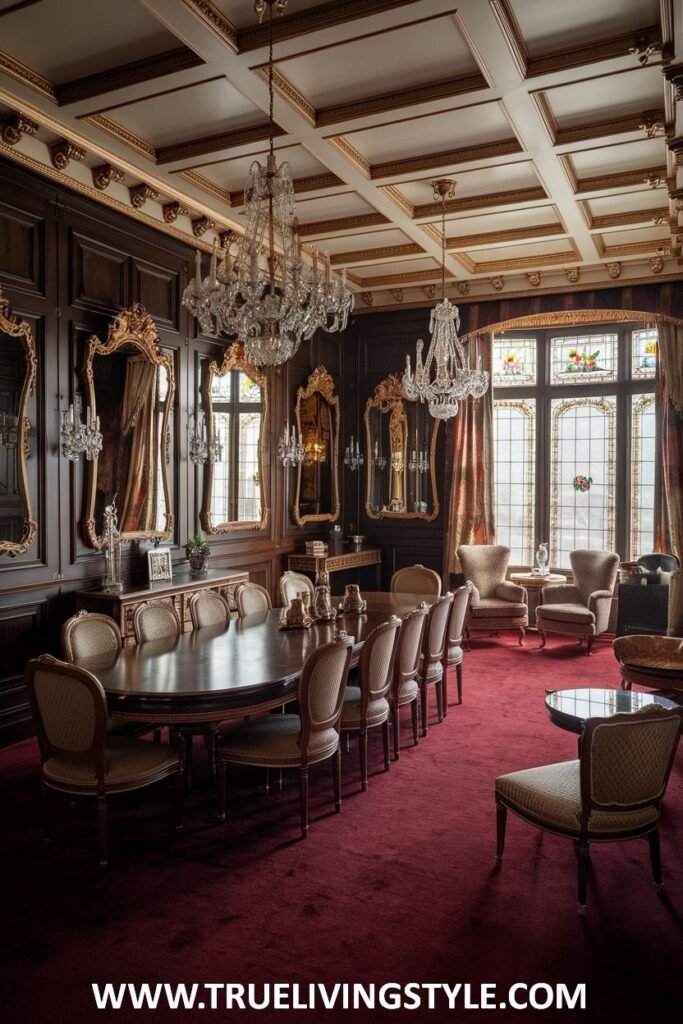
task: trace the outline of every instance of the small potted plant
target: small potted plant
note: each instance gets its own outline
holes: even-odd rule
[[[210,546],[208,542],[201,532],[197,532],[188,542],[186,548],[186,555],[190,563],[192,575],[195,577],[205,575],[208,569],[208,562],[210,554]]]

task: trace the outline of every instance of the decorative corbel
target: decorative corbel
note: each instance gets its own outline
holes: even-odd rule
[[[622,266],[620,262],[615,262],[606,264],[606,268],[609,276],[612,279],[617,279],[621,276]]]
[[[649,264],[651,269],[653,273],[657,275],[661,273],[663,269],[664,265],[664,259],[660,256],[656,256],[649,259]]]
[[[148,200],[156,200],[158,197],[158,192],[151,186],[144,182],[129,188],[130,200],[132,206],[137,209],[141,209]]]
[[[642,34],[635,37],[634,45],[628,48],[628,52],[637,57],[638,63],[642,66],[647,65],[650,57],[656,52],[662,52],[662,44],[661,40],[654,39],[648,34]]]
[[[366,306],[370,307],[373,305],[374,297],[372,292],[361,292],[360,295],[362,301]]]
[[[642,114],[643,121],[639,124],[639,129],[645,133],[646,138],[651,139],[656,137],[664,132],[664,125],[656,111],[647,111]]]
[[[436,287],[433,283],[428,285],[424,285],[422,289],[426,296],[430,300],[435,298],[436,291]]]
[[[501,291],[504,286],[504,279],[500,276],[496,276],[489,279],[491,286],[497,291]]]
[[[398,303],[402,303],[404,298],[404,294],[402,289],[390,289],[390,293],[394,299]]]
[[[569,283],[575,284],[579,282],[581,274],[581,269],[578,266],[570,268],[566,268],[566,275]]]
[[[163,204],[162,210],[163,214],[163,218],[165,222],[170,224],[175,222],[178,216],[187,216],[189,212],[188,208],[176,201]]]
[[[526,275],[528,279],[530,284],[534,287],[538,287],[541,282],[541,272],[537,271],[533,271],[535,272],[530,272]]]
[[[192,220],[192,230],[195,237],[199,238],[208,231],[215,228],[215,223],[216,222],[205,216],[200,217]]]
[[[470,281],[457,281],[457,287],[458,291],[461,296],[467,296],[470,291]]]
[[[63,140],[50,147],[50,154],[52,165],[60,171],[64,171],[71,161],[81,161],[85,156],[86,151],[67,140]]]
[[[664,183],[664,178],[660,175],[656,173],[649,173],[643,177],[643,183],[647,184],[652,189],[660,188]]]
[[[11,146],[16,145],[21,139],[24,134],[31,136],[35,136],[39,128],[39,125],[31,121],[19,113],[15,113],[0,119],[0,135],[5,143]]]
[[[232,230],[225,230],[227,231],[220,232],[218,238],[220,247],[224,250],[229,250],[232,245],[237,241],[239,237],[238,233]]]
[[[91,172],[94,187],[100,191],[106,190],[112,182],[121,183],[124,178],[124,172],[109,163],[107,163],[93,167]]]

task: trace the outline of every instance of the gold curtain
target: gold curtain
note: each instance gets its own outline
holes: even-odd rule
[[[462,572],[456,552],[460,544],[489,544],[495,542],[494,505],[493,401],[492,390],[490,385],[485,395],[479,400],[468,399],[461,403],[448,437],[447,461],[452,464],[452,479],[448,507],[447,557],[446,563],[449,574]],[[481,356],[483,369],[492,374],[492,334],[472,338],[467,345],[471,366],[477,365],[477,356]]]
[[[150,363],[142,356],[132,356],[127,361],[125,386],[122,409],[121,432],[124,439],[132,430],[132,444],[122,514],[122,532],[134,532],[155,529],[156,509],[158,434],[156,418],[156,384],[157,366]]]
[[[666,381],[669,398],[678,414],[683,417],[683,325],[666,321],[660,321],[657,325],[661,369]]]
[[[669,548],[683,564],[683,325],[659,321],[658,326],[659,352],[659,397],[662,421],[662,442],[663,520],[659,523],[657,548]]]

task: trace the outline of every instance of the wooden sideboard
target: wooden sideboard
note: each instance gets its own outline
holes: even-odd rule
[[[381,570],[382,554],[380,548],[363,548],[345,547],[343,552],[320,557],[300,553],[296,553],[288,556],[288,570],[315,575],[318,565],[330,574],[349,569],[356,569],[366,566],[375,566],[377,590],[381,590]]]
[[[176,572],[172,581],[147,584],[133,587],[125,586],[121,594],[109,594],[99,590],[83,590],[76,593],[76,609],[108,615],[116,621],[121,631],[124,646],[132,646],[136,643],[133,628],[133,618],[136,607],[145,602],[160,601],[171,604],[179,618],[184,632],[190,631],[192,627],[189,609],[189,604],[192,594],[206,589],[216,591],[226,598],[232,613],[236,612],[234,594],[237,587],[249,579],[248,572],[240,570],[210,570],[203,577],[192,577],[188,568]]]

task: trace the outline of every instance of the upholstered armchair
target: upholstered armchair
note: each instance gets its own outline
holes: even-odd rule
[[[631,690],[633,683],[657,689],[683,691],[683,639],[674,636],[642,635],[631,634],[616,638],[613,645],[613,652],[620,666],[622,681],[622,689]]]
[[[619,565],[619,554],[588,549],[580,549],[570,553],[570,561],[574,577],[574,584],[547,585],[541,592],[541,601],[536,610],[536,621],[542,647],[546,646],[546,632],[552,632],[585,639],[587,643],[586,653],[590,654],[594,638],[608,629],[612,597]]]
[[[519,631],[519,644],[522,645],[528,621],[527,593],[524,588],[505,579],[511,549],[502,545],[461,545],[457,551],[465,578],[472,583],[472,593],[466,620],[466,634],[481,630],[490,632],[506,629],[515,629]]]

